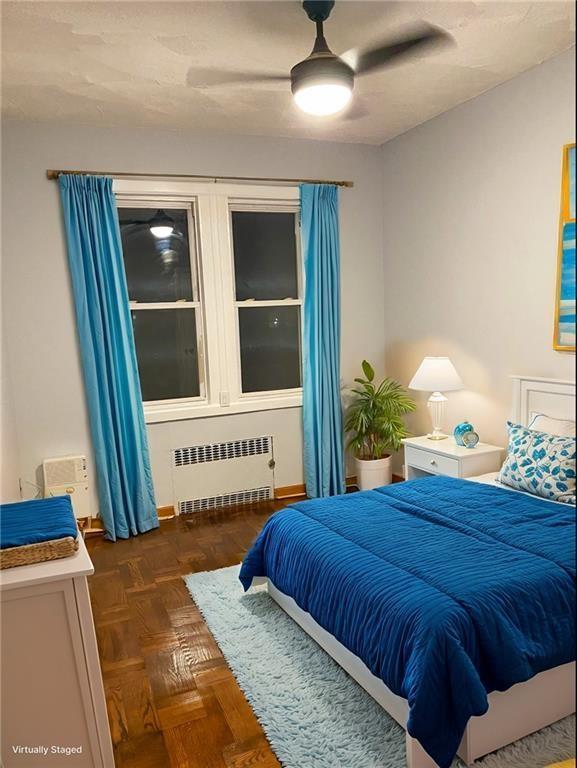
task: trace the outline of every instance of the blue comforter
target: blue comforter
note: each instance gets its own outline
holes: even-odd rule
[[[276,513],[268,521],[244,561],[239,578],[246,590],[255,576],[266,576],[368,666],[393,692],[409,700],[408,730],[442,768],[447,768],[454,757],[469,717],[486,713],[488,692],[505,689],[542,671],[575,659],[575,509],[491,486],[443,477],[435,477],[392,485],[377,490],[297,503]]]
[[[28,545],[68,537],[77,537],[78,530],[70,498],[68,495],[62,496],[30,500],[0,505],[0,549]]]

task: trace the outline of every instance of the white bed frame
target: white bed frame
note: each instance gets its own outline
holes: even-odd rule
[[[496,691],[489,695],[489,711],[483,716],[470,718],[457,754],[468,765],[478,758],[536,731],[574,712],[575,708],[575,661],[546,671],[501,693]],[[408,702],[390,691],[382,681],[371,673],[364,663],[318,624],[311,615],[301,610],[293,599],[279,591],[269,579],[253,579],[253,585],[265,582],[270,595],[304,630],[406,730],[408,715]],[[527,426],[532,412],[542,412],[556,418],[575,419],[575,383],[535,377],[513,376],[513,400],[512,419]],[[436,764],[416,740],[406,733],[407,768],[436,768]]]

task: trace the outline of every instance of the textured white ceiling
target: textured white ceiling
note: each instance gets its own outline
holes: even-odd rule
[[[315,30],[297,2],[222,2],[177,2],[158,0],[151,2],[2,2],[3,113],[12,118],[114,125],[162,126],[202,133],[224,133],[311,138],[379,144],[561,52],[575,43],[575,7],[573,2],[382,2],[338,1],[324,30],[330,46],[337,53],[385,39],[420,19],[444,28],[455,38],[456,46],[357,79],[352,109],[341,116],[317,119],[300,113],[293,105],[288,84],[218,84],[218,71],[283,74],[310,52]]]

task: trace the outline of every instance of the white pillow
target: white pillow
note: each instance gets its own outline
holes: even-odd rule
[[[576,437],[576,422],[574,421],[554,418],[538,412],[531,412],[528,428],[534,430],[544,432],[553,435],[563,437]]]
[[[507,457],[501,469],[499,477],[500,482],[513,488],[552,500],[571,504],[575,504],[576,490],[576,473],[575,469],[576,451],[576,438],[556,436],[508,422],[509,441]]]

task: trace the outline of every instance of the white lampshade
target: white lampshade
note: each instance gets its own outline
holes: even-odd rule
[[[463,388],[463,383],[453,364],[451,362],[448,357],[437,357],[427,356],[423,360],[409,384],[409,388],[415,390],[434,392],[438,392],[458,390]]]

